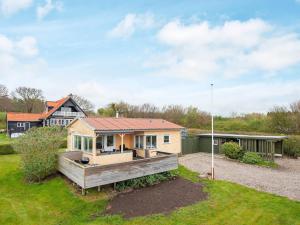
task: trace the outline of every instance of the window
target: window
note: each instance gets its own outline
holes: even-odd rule
[[[25,123],[23,122],[18,122],[17,125],[17,127],[20,127],[25,128]]]
[[[144,140],[143,139],[144,137],[140,135],[136,135],[138,136],[135,136],[135,148],[142,149],[143,148],[143,144]]]
[[[61,111],[66,112],[71,112],[73,110],[69,107],[61,107]]]
[[[106,143],[107,147],[113,147],[114,145],[114,136],[113,135],[109,135],[108,137],[107,135],[107,145]]]
[[[96,149],[103,149],[103,136],[98,136],[96,139]]]
[[[83,151],[90,152],[92,152],[93,144],[93,139],[90,137],[83,137]]]
[[[81,136],[75,135],[73,141],[74,139],[74,149],[81,150]]]
[[[170,136],[168,135],[164,135],[164,139],[163,140],[165,144],[171,143],[170,142]]]
[[[153,135],[148,135],[150,136],[146,136],[146,147],[147,149],[152,148],[156,148],[157,140],[156,142],[157,138],[157,137]]]
[[[218,140],[216,139],[214,139],[214,145],[218,145]]]

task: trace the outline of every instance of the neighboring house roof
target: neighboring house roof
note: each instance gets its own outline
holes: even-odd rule
[[[7,115],[7,121],[12,121],[23,122],[28,121],[30,122],[39,121],[42,115],[43,114],[27,113],[20,113],[12,112],[8,112]]]
[[[135,130],[162,130],[179,129],[183,129],[184,127],[178,125],[162,119],[156,119],[134,118],[82,118],[84,119],[80,119],[85,122],[92,128],[97,131],[106,131]]]
[[[270,140],[277,139],[282,140],[280,139],[285,139],[288,137],[284,136],[276,136],[258,135],[248,135],[234,134],[230,134],[214,133],[214,137],[227,138],[233,138],[250,139],[257,139]],[[203,137],[210,137],[212,136],[211,133],[206,133],[208,134],[198,134],[198,136]]]
[[[42,119],[43,117],[44,119],[50,116],[51,115],[60,107],[72,97],[68,96],[66,97],[65,97],[55,102],[51,101],[47,101],[46,103],[48,106],[52,106],[53,107],[50,111],[43,113]]]
[[[46,101],[46,106],[51,107],[55,107],[57,104],[57,102],[55,101]]]

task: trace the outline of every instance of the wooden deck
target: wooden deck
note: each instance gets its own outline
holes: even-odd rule
[[[86,166],[75,162],[74,160],[79,160],[82,156],[82,151],[69,151],[69,152],[60,153],[58,161],[58,170],[67,177],[82,188],[83,190],[89,188],[95,187],[118,182],[126,180],[144,176],[176,169],[178,168],[178,158],[176,154],[171,154],[160,152],[157,157],[151,158],[140,159],[122,163],[107,165],[95,165],[97,166],[90,165]]]

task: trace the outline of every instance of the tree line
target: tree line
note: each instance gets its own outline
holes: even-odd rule
[[[118,112],[121,117],[138,118],[161,118],[181,125],[188,128],[198,128],[206,130],[210,130],[210,114],[196,107],[192,106],[185,107],[181,105],[167,105],[163,107],[158,107],[155,105],[147,103],[139,105],[130,104],[123,101],[110,103],[105,106],[100,108],[95,113],[94,106],[90,101],[83,97],[78,95],[73,95],[74,99],[81,108],[91,116],[115,117]],[[251,113],[238,116],[225,117],[219,116],[215,117],[215,124],[216,130],[223,131],[242,131],[265,132],[288,134],[300,134],[300,100],[285,106],[275,106],[265,114]],[[43,91],[39,89],[27,87],[19,87],[10,93],[5,86],[0,84],[0,112],[6,111],[35,113],[39,113],[43,111],[45,106],[45,99],[43,95]]]
[[[122,117],[137,118],[162,118],[174,123],[179,124],[185,127],[192,128],[200,128],[209,125],[210,121],[210,114],[206,112],[200,110],[196,107],[191,106],[187,107],[183,107],[182,105],[168,105],[160,108],[152,104],[147,103],[140,105],[133,105],[122,101],[118,103],[110,103],[105,107],[97,109],[97,114],[104,117],[114,117],[118,112]]]
[[[36,113],[42,113],[45,109],[45,98],[41,89],[22,86],[15,89],[14,91],[10,92],[6,86],[0,84],[0,112],[13,112]],[[81,108],[85,111],[89,113],[94,111],[94,105],[88,100],[78,95],[72,95],[72,97]]]

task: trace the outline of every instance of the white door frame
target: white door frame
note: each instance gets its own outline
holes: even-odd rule
[[[113,135],[106,135],[102,136],[104,137],[104,145],[103,148],[104,146],[104,151],[112,152],[113,150],[114,148],[115,150],[115,135],[111,134]],[[113,146],[107,146],[107,137],[109,136],[113,136]]]

